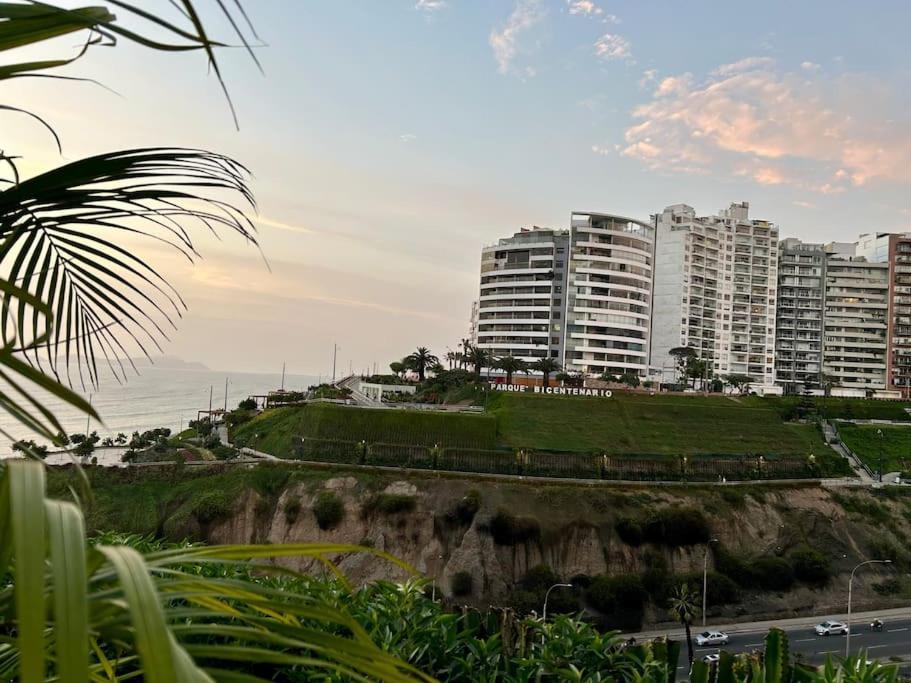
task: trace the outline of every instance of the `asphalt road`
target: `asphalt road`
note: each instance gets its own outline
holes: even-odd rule
[[[869,621],[861,622],[852,620],[853,630],[850,641],[851,655],[865,650],[869,659],[888,661],[893,657],[903,659],[911,663],[911,618],[884,619],[884,631],[876,632],[871,630]],[[816,636],[812,626],[801,625],[783,628],[789,637],[789,643],[792,656],[801,655],[804,661],[814,664],[822,664],[828,655],[843,657],[845,645],[845,636]],[[764,632],[749,632],[747,633],[730,633],[730,643],[722,649],[732,652],[749,652],[763,647],[764,639]],[[700,658],[707,654],[720,651],[717,647],[695,647],[695,656]]]

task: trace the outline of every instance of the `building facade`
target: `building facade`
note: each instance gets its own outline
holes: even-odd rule
[[[621,376],[628,373],[645,377],[648,367],[648,348],[654,249],[654,228],[650,224],[610,214],[574,212],[571,216],[570,233],[570,255],[567,274],[564,351],[563,366],[568,371],[598,376],[605,375]]]
[[[775,323],[777,292],[778,228],[774,223],[749,218],[749,203],[735,203],[713,216],[697,216],[693,208],[683,204],[670,206],[652,219],[656,227],[656,244],[651,326],[650,363],[652,371],[666,381],[673,381],[675,362],[669,351],[679,347],[692,347],[699,358],[708,361],[714,375],[741,374],[751,376],[761,391],[775,391]]]
[[[472,337],[477,347],[489,352],[494,357],[513,356],[531,363],[546,356],[561,360],[563,353],[563,309],[566,266],[569,244],[569,231],[535,227],[523,230],[482,249],[479,298]]]
[[[808,244],[794,238],[781,240],[779,247],[778,288],[777,292],[775,366],[776,380],[786,393],[801,393],[807,389],[818,389],[821,385],[821,378],[823,354],[823,318],[827,254],[822,244]]]
[[[866,392],[886,390],[886,358],[888,319],[889,277],[889,263],[870,261],[864,256],[851,255],[830,251],[827,258],[825,282],[823,371],[825,381],[832,386]]]

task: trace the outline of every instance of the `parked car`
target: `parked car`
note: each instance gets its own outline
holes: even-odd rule
[[[697,635],[696,639],[698,646],[716,646],[729,644],[729,636],[723,632],[717,631],[706,631]]]
[[[714,664],[718,662],[720,658],[720,653],[712,653],[706,655],[702,658],[703,662],[707,664]]]
[[[845,623],[834,621],[826,621],[816,625],[815,630],[816,634],[821,636],[838,635],[846,635],[850,629]]]

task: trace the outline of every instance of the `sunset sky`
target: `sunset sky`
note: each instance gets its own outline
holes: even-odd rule
[[[192,269],[158,247],[144,244],[142,253],[162,264],[191,307],[166,352],[220,369],[271,371],[287,361],[290,373],[327,373],[336,341],[342,367],[382,366],[423,344],[442,354],[467,333],[471,300],[476,296],[480,247],[525,225],[566,226],[571,210],[602,211],[643,218],[669,204],[685,202],[708,214],[734,201],[751,201],[753,216],[779,222],[782,235],[820,241],[853,239],[859,232],[911,230],[907,186],[911,176],[909,2],[765,2],[542,0],[257,0],[244,3],[265,45],[257,50],[264,76],[239,49],[223,53],[222,66],[240,117],[239,132],[201,54],[159,54],[128,45],[96,49],[65,73],[97,79],[117,94],[86,83],[23,81],[5,87],[3,103],[29,108],[47,117],[64,139],[64,159],[39,125],[9,114],[0,119],[27,175],[91,153],[138,146],[178,145],[216,150],[237,158],[253,171],[264,258],[237,240],[199,237],[205,260]],[[77,39],[56,42],[61,57],[73,52]]]

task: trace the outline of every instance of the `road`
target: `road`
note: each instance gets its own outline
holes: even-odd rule
[[[802,617],[794,619],[724,625],[710,625],[707,629],[723,631],[730,636],[729,644],[723,648],[713,647],[695,647],[695,657],[700,658],[723,649],[729,652],[749,652],[763,648],[765,635],[770,627],[775,626],[784,630],[788,636],[791,655],[811,664],[822,664],[829,655],[840,657],[844,655],[845,636],[817,636],[814,631],[815,624],[829,619],[845,622],[845,614],[827,616]],[[911,669],[911,608],[900,608],[888,610],[855,613],[852,617],[851,655],[864,651],[868,659],[886,662],[904,661],[902,668],[907,674]],[[633,635],[639,641],[665,635],[682,643],[681,664],[678,668],[678,675],[683,676],[686,670],[686,647],[682,630],[676,628],[669,631],[655,631]],[[870,624],[876,616],[883,620],[885,629],[881,632],[871,631]],[[704,630],[701,626],[693,626],[694,644],[696,635]]]
[[[855,654],[861,651],[865,651],[869,660],[896,661],[890,658],[899,658],[906,661],[911,665],[911,618],[885,619],[884,631],[874,633],[870,628],[870,621],[861,622],[851,620],[854,625],[851,637],[851,653]],[[794,626],[784,628],[789,638],[789,646],[793,658],[799,656],[807,663],[822,664],[829,655],[840,657],[844,655],[845,636],[816,636],[812,626]],[[763,647],[764,632],[753,633],[731,633],[729,643],[724,649],[730,652],[749,652]],[[717,647],[695,647],[695,656],[701,658],[707,654],[720,651]]]

